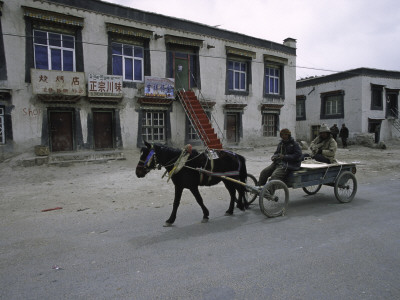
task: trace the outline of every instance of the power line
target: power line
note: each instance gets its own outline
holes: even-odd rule
[[[296,68],[303,69],[307,69],[311,70],[328,72],[335,73],[340,73],[345,72],[350,73],[352,72],[346,71],[340,71],[321,68],[295,65],[288,65],[286,66]],[[99,43],[84,41],[79,41],[75,40],[76,43],[80,43],[90,45],[106,47],[111,47],[111,45],[107,44]],[[5,36],[9,36],[25,38],[34,38],[34,36],[30,36],[17,34],[7,33],[2,33],[4,37]],[[209,55],[198,55],[200,57],[219,59],[227,60],[226,59],[226,57]],[[143,47],[143,49],[152,52],[156,52],[167,53],[172,51],[164,50],[152,49]],[[264,64],[264,61],[251,60],[253,61],[251,62],[257,63]],[[193,55],[197,55],[198,54],[191,54]]]

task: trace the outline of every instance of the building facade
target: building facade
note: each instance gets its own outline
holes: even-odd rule
[[[330,127],[337,123],[339,130],[343,122],[349,130],[349,138],[355,140],[358,135],[369,135],[377,142],[400,138],[398,110],[399,106],[400,72],[365,68],[359,68],[344,72],[336,73],[331,75],[299,80],[296,86],[296,131],[298,139],[309,141],[318,134],[320,124],[325,123]]]
[[[182,89],[194,91],[208,114],[224,146],[237,145],[259,146],[276,142],[280,127],[295,127],[296,40],[289,38],[281,44],[236,33],[197,23],[142,11],[96,0],[76,1],[70,0],[14,1],[0,1],[0,112],[1,122],[0,151],[3,155],[27,151],[37,145],[49,146],[50,152],[133,148],[142,146],[144,140],[180,147],[186,143],[201,144],[179,101],[171,96],[170,81],[176,91]],[[156,94],[150,92],[150,85],[158,89]]]

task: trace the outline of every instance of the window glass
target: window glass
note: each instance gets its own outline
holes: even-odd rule
[[[49,45],[54,46],[61,47],[61,36],[60,34],[50,33],[49,34]]]
[[[35,68],[39,69],[43,69],[67,71],[74,71],[75,67],[74,56],[75,58],[74,45],[74,36],[66,35],[62,35],[57,33],[34,30],[33,34],[34,36],[34,54]]]
[[[61,59],[61,50],[59,49],[51,49],[51,70],[62,70]]]
[[[48,55],[47,48],[46,46],[42,46],[36,45],[35,48],[35,64],[37,69],[48,69]]]
[[[267,66],[265,70],[265,93],[267,94],[271,94],[278,95],[281,93],[280,90],[280,79],[281,81],[280,74],[280,68],[278,67]]]
[[[63,64],[63,70],[66,71],[73,71],[73,51],[69,51],[65,50],[63,52],[63,59],[64,57]]]
[[[123,55],[132,57],[133,55],[133,50],[132,46],[128,45],[123,45]]]
[[[34,43],[37,44],[47,45],[47,33],[45,32],[39,31],[35,31],[34,34]]]
[[[135,72],[134,76],[134,80],[137,81],[141,81],[142,79],[142,62],[141,60],[135,59],[134,62],[134,72]]]
[[[133,80],[133,60],[130,58],[125,58],[125,79],[129,80]]]
[[[112,54],[117,54],[122,55],[122,44],[116,43],[112,43]]]
[[[64,35],[62,36],[63,40],[63,47],[68,48],[74,49],[74,38],[71,36]]]
[[[136,47],[134,49],[134,57],[144,58],[143,57],[143,49],[144,48]]]
[[[122,76],[123,74],[122,61],[122,57],[120,56],[114,56],[113,59],[113,74],[116,75]]]
[[[245,62],[229,61],[228,62],[228,69],[227,73],[228,87],[229,90],[241,91],[245,91],[247,87],[246,88],[247,69],[247,65]]]
[[[113,70],[112,68],[113,75],[118,75],[123,76],[123,80],[128,81],[135,81],[139,82],[143,81],[143,72],[144,68],[143,55],[143,47],[135,46],[126,44],[116,43],[112,43],[112,62]]]

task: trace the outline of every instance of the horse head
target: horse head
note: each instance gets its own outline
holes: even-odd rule
[[[142,178],[146,176],[146,174],[150,172],[151,170],[156,168],[156,157],[155,150],[152,145],[145,141],[145,147],[141,147],[140,158],[136,168],[136,175],[138,178]]]

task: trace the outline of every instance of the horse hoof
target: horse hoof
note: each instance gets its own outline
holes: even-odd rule
[[[232,216],[233,214],[234,213],[226,212],[225,211],[225,216]]]
[[[201,222],[202,223],[206,223],[210,220],[209,219],[203,218]]]
[[[165,227],[172,227],[173,224],[171,223],[167,223],[167,222],[162,226]]]

